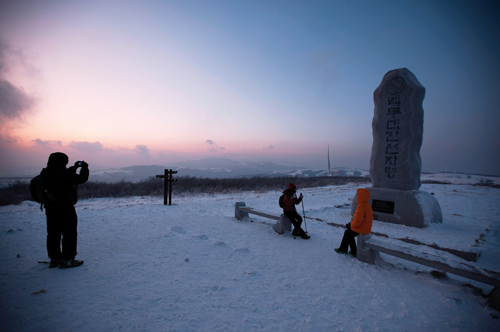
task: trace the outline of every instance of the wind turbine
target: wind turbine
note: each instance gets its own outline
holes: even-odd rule
[[[329,144],[328,147],[328,175],[331,175],[330,166],[330,161],[329,148]]]
[[[332,172],[331,170],[330,159],[329,148],[329,144],[328,147],[328,176],[334,175],[338,175],[337,172],[337,171]]]

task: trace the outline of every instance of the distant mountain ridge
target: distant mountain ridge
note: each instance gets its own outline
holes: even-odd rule
[[[116,182],[123,181],[138,182],[152,176],[163,174],[165,169],[172,169],[178,171],[177,176],[188,176],[208,178],[232,178],[261,176],[266,177],[308,177],[327,176],[329,172],[325,169],[310,169],[303,167],[295,167],[279,165],[268,162],[242,162],[221,158],[211,158],[199,160],[182,162],[165,166],[161,165],[141,165],[122,168],[97,170],[91,166],[89,181]],[[436,182],[440,183],[476,185],[486,185],[500,186],[500,176],[475,174],[442,172],[434,173],[422,172],[421,179],[423,183]],[[350,167],[336,167],[330,169],[330,176],[353,176],[370,177],[369,171]],[[30,176],[0,177],[0,188],[19,182],[29,182],[35,175]]]
[[[208,178],[231,178],[260,176],[273,177],[290,176],[305,177],[328,176],[328,170],[314,170],[301,167],[294,167],[279,165],[268,162],[244,162],[221,158],[209,158],[195,161],[187,161],[166,166],[154,165],[133,166],[123,168],[92,171],[89,180],[94,181],[116,182],[122,180],[134,182],[153,176],[163,174],[165,169],[172,169],[178,171],[177,176],[190,176]],[[335,176],[369,176],[369,172],[365,170],[357,169],[346,167],[341,167],[332,169],[331,174]]]

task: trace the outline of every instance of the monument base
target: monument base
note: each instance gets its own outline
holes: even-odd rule
[[[372,207],[373,211],[374,220],[387,222],[420,228],[427,227],[431,223],[442,223],[442,214],[440,206],[437,200],[432,195],[427,192],[419,190],[401,190],[384,188],[370,187],[365,189],[370,190],[370,198],[369,202]],[[353,216],[357,205],[357,195],[355,195],[353,201],[351,212]]]

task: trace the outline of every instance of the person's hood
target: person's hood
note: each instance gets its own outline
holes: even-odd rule
[[[52,153],[49,157],[47,165],[48,170],[49,169],[58,169],[65,168],[69,161],[69,159],[67,155],[61,152],[55,152],[57,153]]]
[[[362,202],[368,202],[370,197],[370,193],[367,189],[363,188],[359,188],[358,190],[357,188],[357,204],[361,203]]]

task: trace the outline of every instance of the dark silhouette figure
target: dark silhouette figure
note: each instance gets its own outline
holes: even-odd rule
[[[52,268],[59,266],[61,268],[68,268],[82,265],[83,261],[75,260],[77,253],[77,215],[74,206],[78,200],[77,186],[84,183],[88,180],[89,174],[88,164],[83,161],[76,161],[73,167],[65,168],[69,160],[67,155],[60,152],[50,154],[48,161],[47,166],[41,173],[44,177],[44,185],[46,193],[45,207],[47,222],[47,250],[50,261],[49,267]],[[80,166],[80,174],[75,173]],[[62,238],[62,252],[61,249],[61,236]]]

